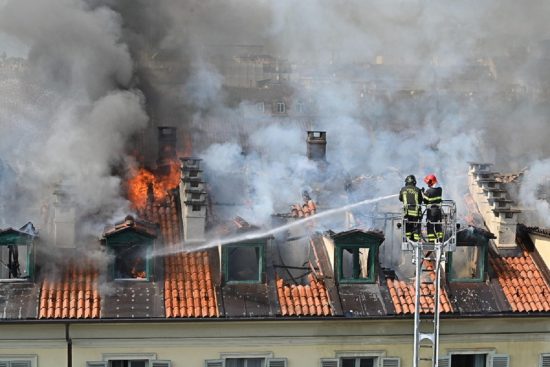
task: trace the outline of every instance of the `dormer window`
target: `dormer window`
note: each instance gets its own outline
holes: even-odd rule
[[[364,232],[360,230],[353,230],[333,235],[335,247],[335,273],[339,283],[372,283],[376,281],[377,275],[376,271],[378,252],[379,247],[383,240],[383,236],[375,232]]]
[[[156,234],[156,228],[150,223],[134,220],[130,215],[124,221],[106,230],[104,234],[105,243],[109,251],[113,256],[114,260],[110,266],[110,272],[114,280],[150,280],[152,276],[153,266],[151,255]]]
[[[457,233],[457,243],[456,250],[448,253],[448,265],[446,269],[449,281],[460,282],[481,282],[485,280],[485,274],[487,267],[487,256],[489,240],[492,235],[488,232],[471,227]]]
[[[243,243],[223,245],[223,260],[225,281],[233,283],[258,283],[262,282],[262,275],[264,272],[265,263],[264,258],[264,242],[247,242]]]
[[[33,242],[37,233],[32,223],[29,223],[17,231],[11,228],[0,232],[0,279],[5,280],[22,280],[32,278],[34,270],[34,265]]]

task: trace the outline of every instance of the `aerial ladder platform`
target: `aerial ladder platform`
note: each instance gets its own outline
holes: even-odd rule
[[[421,205],[422,214],[416,221],[411,221],[404,216],[401,227],[402,231],[402,250],[413,253],[413,263],[415,267],[415,301],[413,367],[438,367],[439,349],[440,313],[441,284],[442,274],[444,270],[447,252],[452,252],[456,250],[456,206],[453,200],[445,200],[438,204]],[[441,209],[441,222],[428,222],[425,213],[435,205]],[[413,225],[418,237],[410,240],[406,235],[406,228],[411,228]],[[423,306],[420,297],[432,297],[433,306]],[[439,236],[429,236],[428,227],[433,232],[437,231],[444,234]],[[423,295],[423,291],[427,286],[431,291],[429,295]]]

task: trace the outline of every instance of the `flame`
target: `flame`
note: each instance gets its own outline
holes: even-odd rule
[[[140,168],[132,172],[131,176],[127,182],[128,188],[128,198],[132,204],[133,208],[140,210],[146,207],[148,200],[155,202],[162,201],[166,196],[168,191],[174,189],[179,185],[180,177],[180,171],[178,161],[169,161],[169,171],[165,174],[156,174],[145,168]]]

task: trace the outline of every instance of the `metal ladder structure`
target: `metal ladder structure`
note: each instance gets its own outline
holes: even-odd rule
[[[441,222],[431,224],[440,225],[444,236],[431,242],[427,241],[427,223],[421,219],[425,216],[421,216],[419,221],[411,223],[403,217],[402,230],[402,251],[413,252],[413,263],[415,267],[415,301],[413,367],[438,367],[439,346],[441,281],[446,259],[445,254],[456,250],[456,206],[454,201],[446,200],[437,205],[441,208],[442,216]],[[406,237],[406,229],[408,224],[417,225],[420,238],[417,242]],[[432,297],[433,306],[423,307],[420,297]],[[431,288],[433,286],[430,296],[422,295],[423,286]],[[424,207],[423,214],[428,209]]]

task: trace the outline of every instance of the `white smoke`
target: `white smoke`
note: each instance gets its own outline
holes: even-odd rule
[[[131,88],[133,65],[127,46],[121,40],[121,20],[118,14],[105,7],[90,7],[82,0],[49,0],[37,2],[6,1],[0,8],[0,31],[16,39],[28,48],[28,55],[21,70],[10,75],[8,83],[0,84],[0,92],[5,102],[0,104],[0,158],[10,169],[10,174],[0,176],[0,187],[8,180],[15,180],[17,188],[9,199],[18,208],[7,217],[7,212],[0,213],[6,223],[14,226],[29,219],[41,226],[45,208],[57,184],[62,184],[78,213],[78,218],[89,228],[90,222],[102,224],[128,205],[121,195],[120,178],[114,174],[114,168],[124,162],[127,138],[146,125],[147,117],[143,108],[144,100],[140,91]]]

